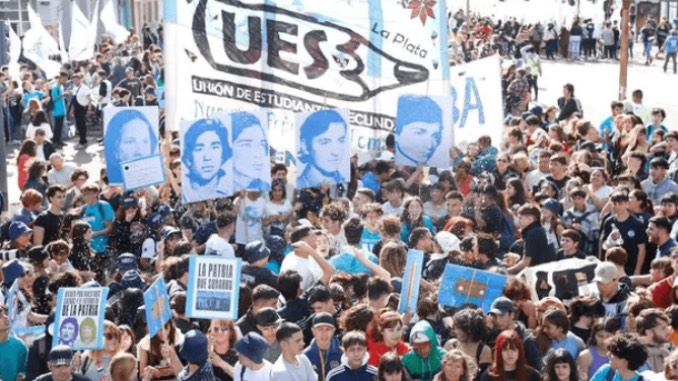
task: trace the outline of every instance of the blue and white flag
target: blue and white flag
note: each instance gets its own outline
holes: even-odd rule
[[[150,338],[156,336],[160,331],[164,329],[164,325],[172,318],[169,296],[167,292],[166,285],[162,276],[160,276],[144,293],[145,311]]]
[[[104,324],[107,296],[109,291],[109,287],[81,287],[79,288],[61,288],[58,292],[53,335],[53,346],[66,345],[75,350],[98,350],[104,348]]]
[[[241,259],[234,259],[215,256],[191,256],[189,264],[189,275],[187,289],[186,312],[187,317],[202,319],[229,319],[234,321],[238,319],[238,309],[240,285]]]
[[[409,249],[407,257],[407,261],[405,267],[405,271],[402,283],[401,294],[398,309],[399,314],[409,312],[416,314],[417,305],[422,277],[422,271],[424,258],[424,254],[422,250]]]
[[[398,96],[402,94],[449,95],[449,67],[448,63],[446,1],[322,0],[201,0],[189,1],[169,0],[164,3],[165,39],[173,42],[166,46],[166,62],[168,126],[178,126],[181,119],[206,118],[216,111],[248,110],[261,107],[275,110],[270,123],[271,129],[286,125],[285,120],[293,119],[292,113],[341,108],[349,109],[352,132],[352,149],[379,153],[385,145],[384,138],[393,130]]]

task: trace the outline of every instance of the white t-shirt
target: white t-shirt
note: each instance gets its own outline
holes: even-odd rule
[[[30,123],[26,131],[26,139],[33,139],[35,138],[35,134],[38,129],[41,129],[45,131],[45,136],[47,140],[51,140],[53,136],[53,133],[51,128],[49,124],[43,122],[40,126],[36,126],[31,123]]]
[[[255,240],[263,240],[263,226],[262,219],[265,215],[267,201],[260,196],[257,200],[253,201],[245,198],[241,201],[236,222],[236,230],[235,234],[236,238],[236,243],[244,245]]]
[[[243,365],[239,362],[235,365],[233,373],[233,381],[271,381],[271,374],[273,366],[270,362],[264,359],[263,362],[264,366],[260,369],[256,371],[248,368],[243,369]]]
[[[611,193],[612,193],[614,189],[610,186],[604,185],[599,190],[595,192],[596,197],[600,198],[598,199],[603,199],[609,197]],[[593,202],[593,201],[590,197],[586,197],[586,205],[588,210],[596,212],[599,211],[598,209]]]
[[[235,254],[233,248],[230,243],[221,237],[217,234],[212,234],[208,240],[205,245],[205,255],[215,255],[235,259]]]
[[[306,290],[313,286],[320,278],[317,273],[317,268],[314,272],[314,267],[312,264],[312,258],[303,258],[298,256],[292,252],[285,257],[281,265],[280,273],[290,270],[294,270],[298,272],[302,279],[300,287],[304,290]]]
[[[72,90],[75,92],[75,96],[77,101],[81,106],[86,107],[88,106],[89,102],[88,98],[90,95],[90,90],[85,84],[81,84],[81,86],[77,87],[76,87]]]
[[[402,204],[398,207],[397,208],[392,206],[389,202],[385,202],[382,206],[382,208],[384,216],[395,216],[400,217],[400,216],[402,212]]]
[[[275,203],[271,201],[267,201],[265,217],[279,216],[283,215],[287,213],[292,209],[292,205],[289,200],[285,199],[282,205]],[[284,230],[286,224],[275,221],[271,226],[279,229]]]
[[[298,365],[291,364],[284,360],[282,354],[273,365],[271,377],[271,381],[318,381],[318,376],[308,358],[304,354],[296,356]]]

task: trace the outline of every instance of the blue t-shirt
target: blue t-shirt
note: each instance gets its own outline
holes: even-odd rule
[[[41,101],[44,97],[44,93],[36,91],[32,91],[30,92],[26,92],[23,94],[22,103],[25,109],[27,107],[30,100],[33,99],[37,99]]]
[[[667,53],[673,53],[678,51],[678,36],[671,36],[666,39],[665,44],[665,49]]]
[[[90,226],[93,232],[97,232],[105,229],[106,225],[106,221],[112,222],[115,218],[114,211],[108,202],[104,201],[98,201],[94,205],[86,206],[83,218]],[[108,235],[101,235],[93,238],[90,242],[91,248],[97,253],[103,253],[107,250]]]
[[[363,229],[363,230],[360,242],[360,248],[366,252],[370,252],[371,253],[374,247],[377,243],[381,241],[380,233],[376,232],[369,232],[367,228]]]
[[[611,369],[609,364],[606,364],[599,368],[599,369],[593,376],[590,381],[606,381],[606,377],[609,371],[616,372],[612,380],[613,381],[638,381],[640,374],[638,371],[631,379],[627,380],[623,380],[619,374],[616,370]]]
[[[66,112],[65,100],[63,97],[63,90],[62,86],[57,84],[50,89],[50,96],[52,100],[53,108],[53,116],[58,117],[65,116]]]
[[[372,274],[371,270],[359,261],[352,253],[346,252],[342,252],[342,253],[331,258],[329,261],[335,268],[337,271],[341,271],[350,274]],[[378,264],[378,258],[372,253],[365,253],[368,254],[368,258],[372,263]]]
[[[658,129],[651,123],[647,125],[646,130],[646,140],[650,141],[653,133]],[[668,133],[668,128],[662,124],[657,128],[663,131],[664,133]]]
[[[7,341],[0,343],[0,365],[0,379],[5,380],[16,380],[19,373],[26,374],[27,356],[28,352],[27,348],[23,342],[13,337],[9,337]]]

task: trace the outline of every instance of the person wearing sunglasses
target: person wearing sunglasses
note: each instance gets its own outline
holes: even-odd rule
[[[81,366],[82,374],[93,381],[102,381],[111,380],[110,369],[110,364],[114,356],[120,352],[120,345],[121,333],[119,328],[112,321],[104,320],[104,347],[100,350],[89,350],[85,351],[81,359]],[[82,332],[83,326],[80,327]]]

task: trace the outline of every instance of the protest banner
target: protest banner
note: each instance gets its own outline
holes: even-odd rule
[[[61,288],[58,292],[54,325],[53,346],[62,345],[68,345],[72,350],[102,349],[104,345],[104,320],[107,297],[109,291],[107,287],[92,287],[88,288]]]
[[[229,130],[230,118],[226,113],[217,113],[211,118],[181,121],[181,133],[182,191],[182,202],[187,203],[220,198],[233,195],[233,152],[231,147]]]
[[[439,168],[448,168],[450,164],[450,150],[452,142],[452,115],[448,112],[452,107],[452,97],[437,97],[413,95],[404,95],[399,98],[395,130],[395,142],[396,146],[395,159],[396,164],[414,167],[421,165]]]
[[[242,111],[230,113],[233,151],[233,168],[234,182],[233,189],[237,192],[243,190],[269,192],[271,185],[268,127],[268,114],[264,111],[248,112]]]
[[[459,307],[469,304],[474,305],[480,308],[487,314],[490,309],[491,305],[494,300],[501,296],[507,280],[507,276],[487,271],[466,267],[451,264],[447,264],[442,277],[439,290],[439,303],[446,306],[455,307]]]
[[[281,0],[274,3],[264,0],[177,1],[171,0],[164,3],[164,31],[166,40],[174,42],[166,47],[167,126],[179,125],[181,119],[209,118],[215,111],[249,110],[259,107],[290,112],[308,112],[324,109],[349,108],[353,149],[377,152],[384,148],[384,138],[393,130],[398,96],[403,93],[430,95],[449,95],[449,72],[447,44],[446,1],[416,2],[370,0],[361,2],[342,0]],[[271,128],[277,128],[280,123],[270,123]]]
[[[520,273],[534,289],[533,296],[534,301],[547,296],[554,296],[564,301],[568,300],[580,295],[588,295],[597,290],[595,286],[589,287],[592,282],[595,275],[595,269],[599,261],[593,257],[589,257],[585,259],[573,258],[551,262],[537,266],[527,268]]]
[[[6,299],[7,311],[10,329],[12,332],[13,330],[14,323],[16,320],[16,318],[19,311],[19,297],[18,293],[20,292],[18,284],[20,280],[16,279],[12,284],[8,291]]]
[[[422,272],[424,257],[423,251],[414,249],[409,249],[407,257],[407,261],[405,267],[405,271],[403,279],[399,303],[397,312],[402,313],[410,312],[414,314],[416,313],[418,298],[419,300],[419,292],[422,276]]]
[[[149,106],[145,107],[110,107],[104,108],[104,150],[109,184],[122,185],[129,190],[160,184],[165,181],[165,173],[162,158],[159,152],[159,122],[157,106]],[[125,172],[123,163],[135,162],[141,159],[154,159],[146,162],[150,165],[144,169],[143,176],[135,181],[128,175],[131,180],[129,184],[125,184]]]
[[[350,179],[350,159],[351,155],[350,138],[350,131],[348,121],[349,111],[345,109],[323,110],[314,112],[297,114],[297,149],[296,164],[298,169],[296,186],[300,189],[318,187],[325,183],[332,185],[348,183]]]
[[[234,321],[238,319],[238,309],[240,285],[239,284],[241,272],[241,259],[235,259],[213,256],[191,256],[189,264],[189,272],[186,303],[186,316],[191,318],[218,319],[229,319]]]
[[[499,146],[503,139],[503,119],[504,115],[501,82],[501,70],[499,56],[495,55],[463,65],[456,66],[450,80],[453,103],[453,111],[454,139],[455,145],[474,142],[482,135],[489,135],[492,140],[492,145]]]
[[[169,296],[167,292],[166,285],[162,276],[160,276],[144,293],[145,313],[150,337],[154,337],[159,332],[164,329],[164,325],[172,318]]]

